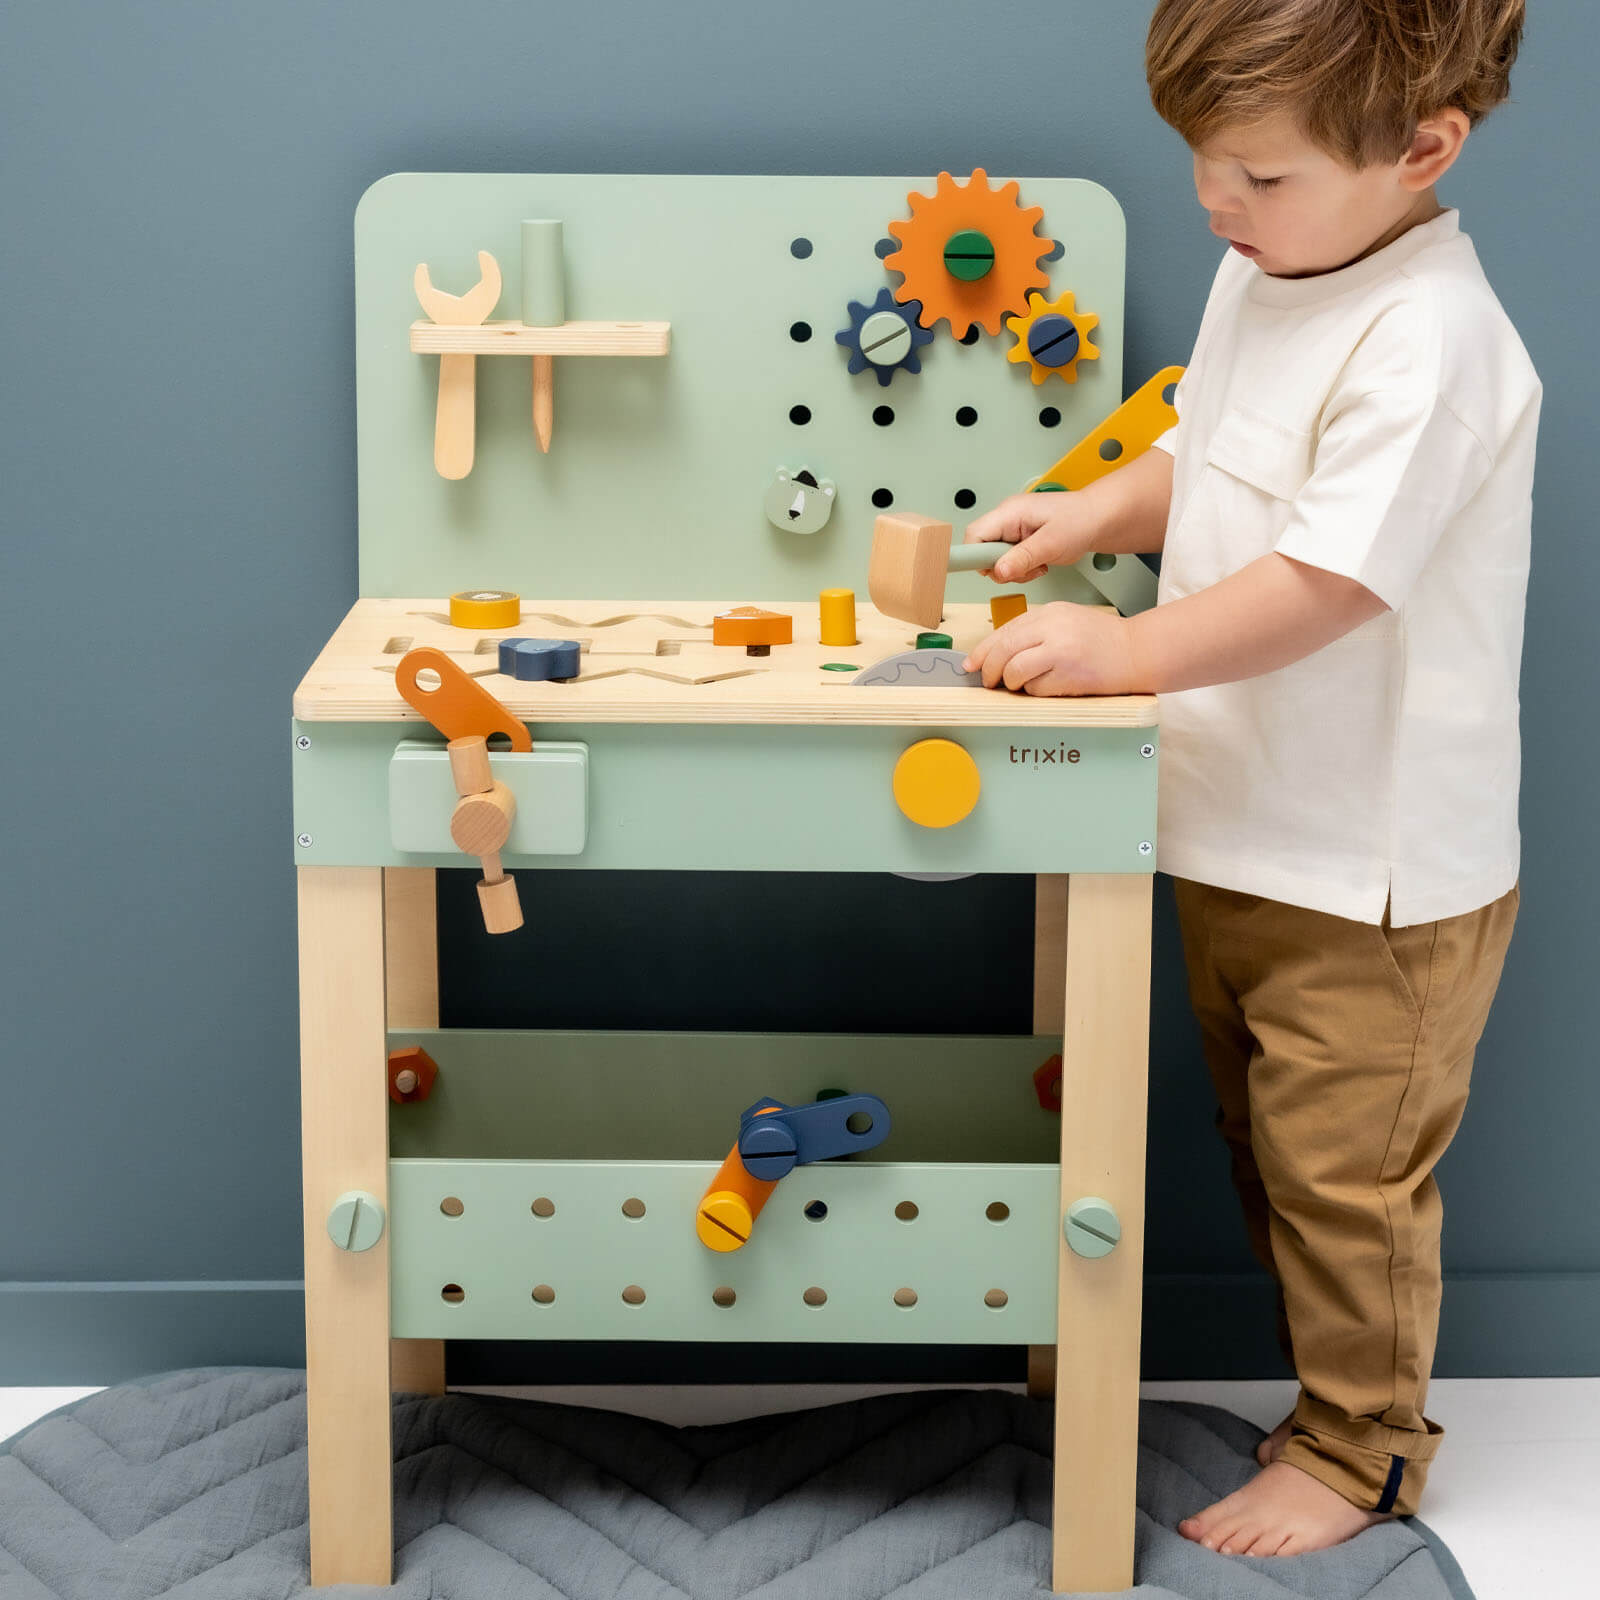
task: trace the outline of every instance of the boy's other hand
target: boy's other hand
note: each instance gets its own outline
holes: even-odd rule
[[[965,543],[1004,542],[1014,547],[999,557],[987,574],[999,583],[1026,583],[1042,575],[1049,567],[1074,563],[1090,550],[1094,520],[1078,505],[1079,496],[1065,492],[1015,494],[966,526]]]
[[[1108,610],[1059,601],[1029,611],[1009,621],[975,646],[963,663],[963,670],[981,672],[986,687],[1003,686],[1037,695],[1105,695],[1138,692],[1136,661],[1126,619]]]

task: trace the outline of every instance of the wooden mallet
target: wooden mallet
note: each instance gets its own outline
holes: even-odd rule
[[[942,620],[947,574],[953,571],[977,571],[992,567],[1010,545],[1007,541],[954,545],[952,524],[912,513],[886,513],[876,517],[868,573],[868,589],[871,602],[881,614],[934,630]]]

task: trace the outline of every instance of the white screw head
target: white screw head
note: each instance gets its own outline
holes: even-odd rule
[[[1149,856],[1153,851],[1153,845],[1151,841],[1145,840],[1139,842],[1138,849],[1141,856]]]
[[[302,751],[309,749],[311,746],[311,740],[309,736],[302,734],[295,739],[296,748]]]
[[[1155,748],[1153,744],[1147,743],[1141,747],[1140,753],[1142,757],[1147,759],[1152,758],[1155,752]]]
[[[301,832],[297,837],[297,845],[302,848],[307,848],[311,846],[313,842],[312,836],[308,833]]]

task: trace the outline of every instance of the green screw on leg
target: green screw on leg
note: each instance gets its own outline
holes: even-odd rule
[[[1063,1224],[1064,1237],[1070,1249],[1079,1256],[1092,1259],[1107,1256],[1120,1241],[1120,1222],[1110,1202],[1098,1197],[1089,1196],[1078,1199],[1068,1207]]]
[[[359,1252],[372,1248],[383,1235],[385,1224],[384,1208],[375,1196],[365,1191],[348,1191],[335,1201],[329,1212],[327,1228],[331,1240],[341,1250]]]

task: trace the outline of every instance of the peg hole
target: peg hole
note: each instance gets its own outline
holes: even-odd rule
[[[530,1209],[533,1215],[542,1219],[547,1219],[555,1214],[555,1204],[547,1198],[541,1197],[533,1201]]]
[[[894,1303],[901,1308],[913,1308],[918,1302],[918,1296],[916,1291],[909,1287],[902,1287],[895,1291],[893,1297]]]
[[[631,1306],[636,1306],[644,1304],[646,1299],[646,1291],[638,1285],[628,1285],[623,1290],[621,1296],[623,1302]]]
[[[996,1223],[1003,1223],[1010,1218],[1010,1207],[1004,1202],[997,1201],[991,1203],[986,1209],[985,1215],[989,1221]]]
[[[646,1206],[644,1202],[636,1197],[631,1197],[624,1201],[621,1208],[623,1215],[631,1219],[638,1219],[644,1217],[646,1213]]]
[[[858,1111],[849,1115],[846,1120],[846,1128],[854,1136],[861,1137],[870,1133],[874,1125],[874,1120],[870,1113],[863,1111]]]
[[[531,1298],[535,1303],[543,1306],[552,1304],[556,1297],[554,1288],[546,1284],[535,1285],[531,1293]]]
[[[802,1297],[805,1304],[811,1307],[820,1307],[826,1305],[828,1297],[826,1291],[820,1287],[813,1286],[806,1289]]]
[[[459,1304],[463,1302],[465,1297],[464,1290],[460,1285],[453,1283],[447,1283],[441,1291],[441,1298],[448,1304]]]
[[[791,241],[790,250],[791,254],[795,259],[804,260],[810,257],[813,252],[813,244],[809,239],[802,237],[796,237]]]
[[[909,1201],[902,1201],[895,1207],[895,1215],[898,1220],[908,1223],[916,1220],[920,1213],[916,1203]]]
[[[451,1196],[443,1199],[440,1204],[440,1212],[449,1217],[460,1217],[464,1211],[463,1203],[458,1197]]]
[[[712,1297],[713,1304],[721,1308],[730,1308],[736,1303],[737,1297],[735,1290],[730,1286],[723,1285],[713,1290]]]
[[[1008,1303],[1008,1293],[1002,1289],[995,1288],[987,1291],[984,1297],[984,1304],[991,1309],[1003,1309]]]
[[[803,1214],[807,1220],[813,1222],[820,1222],[826,1220],[828,1213],[828,1208],[825,1202],[818,1200],[812,1200],[803,1207]]]

